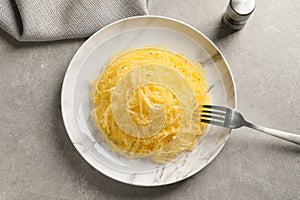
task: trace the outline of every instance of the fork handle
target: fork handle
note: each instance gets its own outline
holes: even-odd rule
[[[296,144],[300,145],[300,135],[292,133],[282,131],[274,129],[268,128],[253,124],[248,122],[244,125],[248,127],[268,134],[285,140],[292,142]]]

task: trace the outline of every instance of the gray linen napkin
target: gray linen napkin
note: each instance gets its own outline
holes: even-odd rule
[[[91,35],[102,27],[110,23],[120,19],[132,16],[147,14],[147,0],[0,0],[0,28],[18,40],[23,41],[45,41],[72,38],[86,37]]]

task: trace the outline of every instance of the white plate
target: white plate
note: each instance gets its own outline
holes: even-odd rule
[[[125,19],[111,24],[100,30],[87,40],[76,53],[71,62],[66,72],[62,88],[62,97],[61,101],[63,118],[67,132],[73,144],[84,159],[92,166],[100,172],[118,181],[130,184],[142,186],[154,186],[170,184],[187,178],[198,172],[211,162],[219,152],[227,141],[230,131],[221,127],[211,126],[204,135],[200,137],[196,147],[190,152],[186,152],[175,162],[170,163],[166,165],[157,165],[145,159],[128,160],[118,156],[110,151],[106,144],[101,140],[101,134],[98,130],[94,129],[90,114],[92,109],[90,101],[90,82],[98,77],[102,70],[108,58],[118,51],[128,48],[133,48],[154,45],[159,45],[167,48],[172,51],[183,53],[191,60],[199,60],[202,64],[206,71],[206,75],[210,90],[209,92],[212,97],[213,104],[223,105],[234,108],[236,104],[236,94],[234,82],[228,65],[222,55],[214,44],[200,32],[194,28],[184,23],[170,18],[154,16],[142,16]]]

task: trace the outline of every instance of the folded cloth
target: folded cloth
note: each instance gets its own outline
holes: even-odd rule
[[[72,38],[86,37],[91,35],[102,27],[110,23],[120,19],[132,16],[147,14],[147,0],[0,0],[0,28],[18,40],[23,41],[45,41]]]

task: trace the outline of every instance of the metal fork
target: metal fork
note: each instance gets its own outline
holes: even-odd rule
[[[265,133],[294,143],[300,145],[300,135],[298,134],[291,133],[273,129],[260,126],[256,125],[245,120],[241,113],[233,109],[225,107],[220,106],[208,105],[203,105],[202,108],[200,115],[200,121],[202,122],[211,124],[228,128],[233,129],[239,128],[245,126]]]

